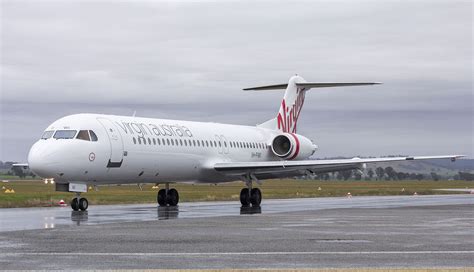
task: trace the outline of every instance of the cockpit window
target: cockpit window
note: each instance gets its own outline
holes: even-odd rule
[[[58,139],[73,139],[76,134],[76,130],[57,130],[53,137],[53,138]]]
[[[47,139],[51,138],[52,134],[53,136],[54,131],[45,131],[42,136],[41,139]]]
[[[80,140],[90,141],[90,139],[89,134],[87,130],[80,130],[76,137],[76,139],[82,139]]]
[[[98,141],[98,138],[96,134],[91,130],[89,131],[90,133],[90,137],[92,141]]]

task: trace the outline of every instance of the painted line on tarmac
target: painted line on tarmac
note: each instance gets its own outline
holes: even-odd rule
[[[350,252],[341,251],[333,252],[310,251],[300,252],[181,252],[174,253],[166,252],[147,252],[141,253],[131,252],[127,253],[95,252],[13,252],[3,253],[3,255],[12,256],[172,256],[180,257],[193,256],[240,256],[271,255],[361,255],[382,254],[386,255],[415,254],[423,255],[436,254],[474,254],[474,250],[470,251],[372,251]]]

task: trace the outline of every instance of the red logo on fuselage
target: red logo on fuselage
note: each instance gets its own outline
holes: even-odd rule
[[[287,107],[285,99],[283,99],[281,106],[280,112],[278,113],[277,120],[278,129],[282,130],[284,132],[292,133],[296,133],[296,127],[299,116],[304,103],[305,95],[305,89],[297,89],[297,96],[295,100],[294,104],[289,107]]]

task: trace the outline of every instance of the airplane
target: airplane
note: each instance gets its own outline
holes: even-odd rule
[[[306,82],[301,76],[294,75],[284,84],[262,86],[243,89],[247,91],[259,91],[285,89],[285,93],[276,117],[256,126],[249,126],[204,122],[200,122],[85,113],[66,116],[57,120],[47,127],[39,140],[33,144],[28,155],[28,165],[36,175],[54,181],[57,191],[76,193],[71,202],[72,209],[86,211],[89,205],[88,200],[80,194],[87,193],[88,187],[110,184],[139,184],[152,183],[166,185],[156,193],[159,206],[177,206],[179,202],[179,195],[177,190],[169,186],[174,183],[221,183],[242,180],[245,184],[240,193],[240,201],[243,207],[259,207],[262,200],[261,190],[253,185],[267,179],[288,178],[304,175],[338,171],[364,169],[367,163],[422,160],[427,159],[449,159],[454,160],[463,156],[457,155],[406,157],[339,159],[323,160],[309,159],[319,147],[306,137],[297,133],[297,124],[305,99],[306,91],[316,88],[356,86],[381,84],[377,82],[321,83]]]

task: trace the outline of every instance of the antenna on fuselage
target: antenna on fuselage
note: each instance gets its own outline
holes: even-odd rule
[[[133,113],[132,117],[135,117],[136,115],[136,109]]]

